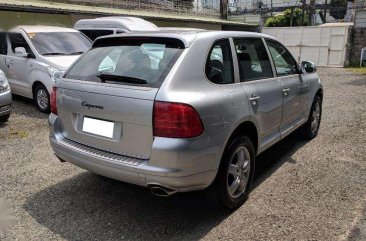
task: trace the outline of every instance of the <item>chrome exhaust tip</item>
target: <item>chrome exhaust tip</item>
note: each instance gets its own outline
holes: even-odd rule
[[[175,191],[168,188],[160,186],[151,186],[150,189],[151,193],[156,196],[163,197],[167,197],[172,195],[178,191]]]

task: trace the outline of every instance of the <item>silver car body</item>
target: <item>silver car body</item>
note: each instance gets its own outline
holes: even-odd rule
[[[11,90],[9,87],[9,89],[3,92],[0,91],[0,117],[4,117],[10,115],[11,110],[12,106],[12,97]],[[6,77],[4,73],[0,70],[0,79],[2,75]]]
[[[295,130],[307,121],[314,96],[322,88],[317,74],[296,74],[278,78],[271,59],[274,77],[247,82],[240,82],[239,69],[233,43],[234,38],[254,38],[275,40],[273,37],[257,33],[241,32],[203,31],[165,32],[133,33],[121,35],[118,38],[131,37],[155,37],[177,39],[184,43],[185,48],[160,87],[154,88],[83,81],[72,79],[64,79],[57,84],[57,101],[58,115],[51,114],[49,118],[51,147],[59,158],[95,173],[130,183],[149,187],[157,185],[181,192],[205,189],[212,183],[216,176],[223,153],[230,137],[245,124],[250,126],[257,137],[253,140],[257,154],[262,152]],[[158,101],[188,104],[198,111],[204,126],[204,134],[191,138],[166,138],[153,136],[153,109],[154,101]],[[221,38],[230,40],[234,69],[234,77],[235,83],[222,85],[214,84],[207,79],[205,72],[206,61],[212,45]],[[115,126],[112,138],[105,138],[83,132],[82,127],[84,117],[90,117],[114,122]],[[260,99],[252,99],[253,96],[260,96]]]
[[[55,83],[55,79],[53,77],[53,73],[58,72],[63,72],[79,58],[82,54],[70,55],[47,56],[41,55],[30,39],[33,34],[42,33],[62,33],[73,32],[77,33],[79,31],[69,28],[49,26],[19,26],[7,32],[10,34],[21,34],[32,52],[33,56],[32,58],[17,56],[13,49],[9,37],[7,40],[7,47],[8,45],[7,55],[0,55],[0,69],[7,75],[13,94],[20,95],[29,98],[33,98],[33,94],[35,83],[42,83],[47,89],[50,92]],[[60,45],[63,43],[63,39],[58,39]]]

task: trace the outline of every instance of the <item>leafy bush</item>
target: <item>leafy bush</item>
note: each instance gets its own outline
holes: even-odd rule
[[[345,0],[331,0],[330,5],[330,12],[329,12],[331,16],[335,18],[336,20],[340,20],[344,19],[345,16],[347,11],[347,1]]]
[[[284,11],[284,12],[269,18],[266,20],[265,25],[267,27],[289,27],[291,22],[291,9],[288,9]],[[309,23],[309,19],[307,14],[304,14],[304,21],[302,25],[302,11],[300,8],[296,8],[293,10],[292,19],[292,26],[307,26]]]

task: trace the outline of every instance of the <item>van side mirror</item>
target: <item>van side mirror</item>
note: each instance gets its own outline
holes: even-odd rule
[[[29,57],[29,54],[27,53],[25,48],[23,47],[16,47],[15,50],[15,56],[18,57],[26,58]]]
[[[301,64],[301,69],[304,74],[307,73],[315,73],[317,71],[317,67],[316,66],[313,62],[307,61],[302,61]]]

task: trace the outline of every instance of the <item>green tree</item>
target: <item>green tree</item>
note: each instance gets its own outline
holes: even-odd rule
[[[331,0],[330,5],[330,10],[329,12],[331,16],[337,20],[345,19],[343,18],[345,17],[347,10],[347,1],[345,0]]]
[[[293,13],[290,8],[284,11],[284,12],[269,18],[266,20],[265,25],[267,27],[287,27],[291,26],[291,18],[292,20],[292,26],[307,26],[309,23],[309,18],[306,13],[303,15],[302,11],[300,8],[297,8],[293,9]],[[304,18],[304,20],[301,19]]]

